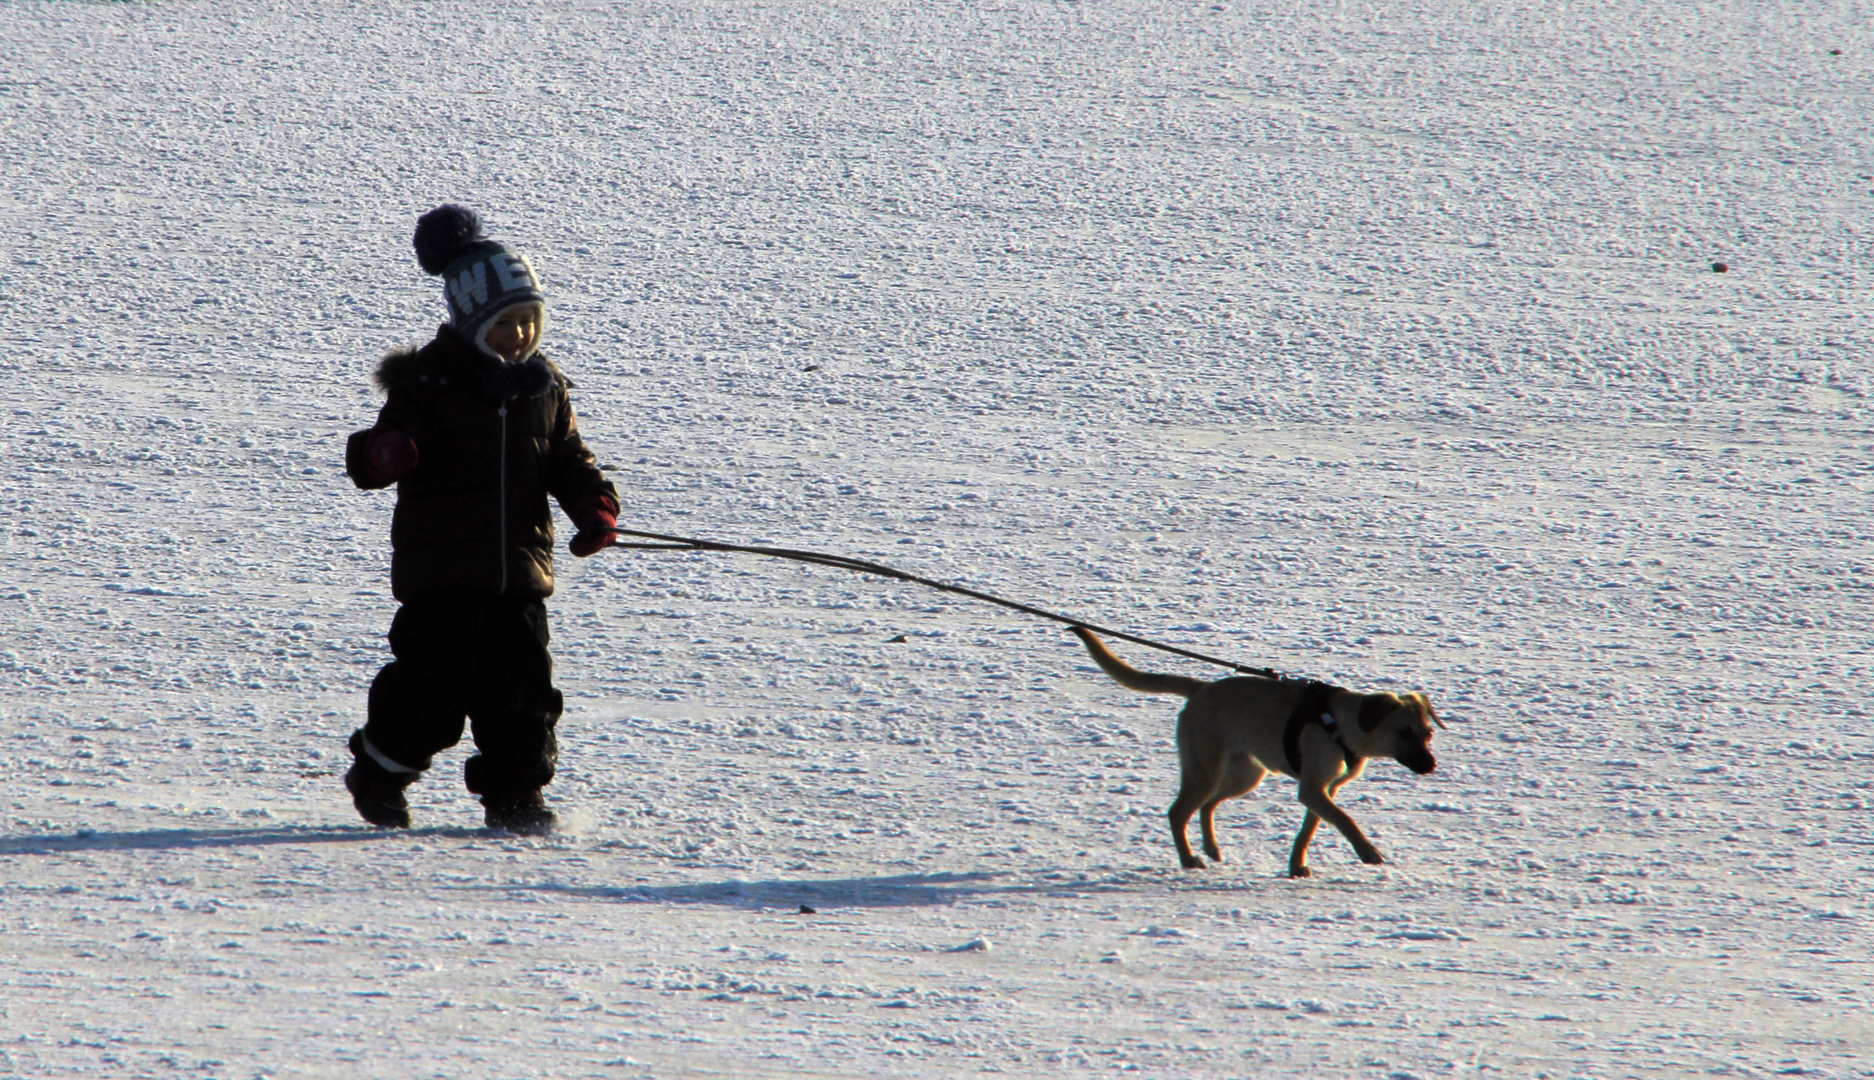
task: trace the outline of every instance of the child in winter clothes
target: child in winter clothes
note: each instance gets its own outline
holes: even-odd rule
[[[555,823],[540,791],[554,777],[562,696],[553,686],[544,599],[553,592],[551,494],[580,530],[569,546],[574,556],[588,556],[613,542],[618,498],[579,435],[564,374],[537,351],[544,326],[544,298],[527,262],[482,234],[479,218],[465,207],[441,206],[418,219],[414,246],[423,269],[442,276],[451,318],[427,345],[386,355],[375,376],[387,399],[374,426],[349,437],[346,470],[360,489],[399,485],[392,527],[392,590],[401,605],[388,631],[393,660],[380,671],[369,690],[367,722],[349,739],[354,762],[344,779],[360,815],[378,827],[403,828],[411,823],[404,789],[430,767],[433,755],[459,742],[467,718],[478,753],[466,762],[466,787],[481,797],[488,827],[543,834]]]

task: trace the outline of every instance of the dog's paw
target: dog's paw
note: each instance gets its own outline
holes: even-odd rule
[[[1378,850],[1370,848],[1360,851],[1358,854],[1363,863],[1374,865],[1381,865],[1386,861]]]
[[[1224,861],[1219,848],[1205,847],[1205,854],[1214,862],[1220,862]]]
[[[1181,864],[1184,869],[1202,869],[1206,868],[1206,863],[1200,858],[1194,856],[1187,858],[1181,858]]]
[[[1289,876],[1293,878],[1304,878],[1312,876],[1312,870],[1303,864],[1302,866],[1291,866],[1289,870]]]

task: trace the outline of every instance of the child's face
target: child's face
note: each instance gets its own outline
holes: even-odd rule
[[[486,346],[509,361],[517,360],[531,352],[539,344],[542,322],[540,306],[534,304],[524,304],[510,308],[500,314],[482,336]]]

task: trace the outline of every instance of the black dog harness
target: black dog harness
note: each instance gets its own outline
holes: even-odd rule
[[[1328,707],[1331,696],[1342,688],[1318,681],[1310,681],[1306,685],[1303,695],[1288,718],[1283,737],[1283,749],[1291,771],[1299,778],[1301,774],[1300,736],[1305,725],[1312,723],[1322,726],[1342,751],[1346,764],[1350,768],[1362,759],[1342,741],[1337,722]]]

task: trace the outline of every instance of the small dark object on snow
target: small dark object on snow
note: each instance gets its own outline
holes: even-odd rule
[[[1729,268],[1728,264],[1718,261],[1711,264],[1712,271],[1718,273],[1726,273]]]
[[[517,835],[530,836],[543,836],[552,832],[556,824],[556,816],[546,804],[543,795],[538,790],[520,795],[483,796],[485,811],[485,824],[492,829],[501,829]]]
[[[1829,54],[1832,56],[1840,56],[1844,54],[1844,50],[1839,47],[1834,47],[1829,50]]]
[[[907,643],[907,636],[902,633],[890,639],[885,643]]]
[[[805,904],[801,904],[799,908],[799,914],[817,914],[817,909]]]
[[[802,369],[805,372],[815,372],[821,369],[821,365],[813,364],[814,365],[809,365]]]

